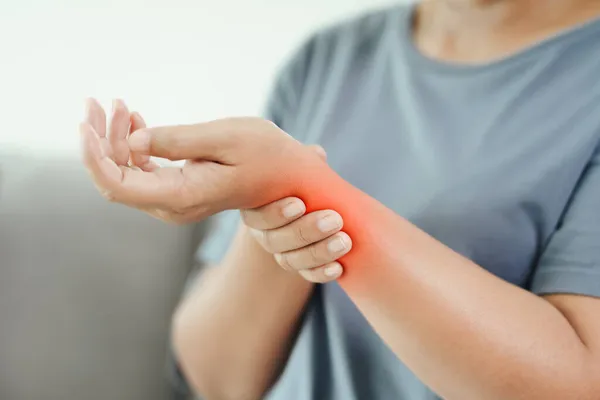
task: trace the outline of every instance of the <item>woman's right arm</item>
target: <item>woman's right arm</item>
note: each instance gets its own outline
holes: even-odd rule
[[[297,274],[285,271],[275,261],[272,255],[266,252],[249,233],[248,228],[243,224],[221,265],[206,269],[199,278],[198,282],[176,310],[173,322],[173,344],[181,369],[195,392],[210,400],[249,399],[260,399],[275,381],[287,359],[304,308],[314,286]]]

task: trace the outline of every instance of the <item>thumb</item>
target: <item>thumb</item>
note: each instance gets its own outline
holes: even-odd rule
[[[326,162],[327,160],[327,154],[325,150],[322,146],[318,145],[310,145],[309,148],[318,154],[321,159]]]
[[[200,159],[219,162],[223,159],[225,153],[236,141],[239,132],[250,132],[265,128],[251,120],[245,121],[234,119],[225,119],[192,125],[185,125],[150,128],[144,128],[130,134],[129,143],[130,150],[139,154],[169,159],[174,161],[188,159]]]

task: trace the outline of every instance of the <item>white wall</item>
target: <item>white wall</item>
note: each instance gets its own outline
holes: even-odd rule
[[[134,109],[142,112],[150,125],[198,122],[227,115],[253,115],[259,113],[274,72],[284,58],[314,29],[322,25],[365,9],[387,4],[389,0],[112,0],[0,0],[0,149],[16,147],[32,153],[76,153],[79,143],[76,127],[83,113],[82,99],[92,95],[108,106],[113,97],[121,97]]]

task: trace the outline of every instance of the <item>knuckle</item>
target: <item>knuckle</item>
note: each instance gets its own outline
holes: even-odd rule
[[[266,230],[255,230],[260,243],[262,244],[263,248],[267,251],[271,253],[275,253],[275,248],[273,242],[273,234],[270,232]]]
[[[259,227],[264,229],[268,229],[272,228],[272,227],[269,220],[268,212],[265,211],[265,209],[259,209],[261,210],[256,213],[256,222],[255,222]]]
[[[312,245],[307,248],[311,262],[315,264],[323,263],[326,262],[320,251],[318,246],[314,245]]]
[[[299,224],[296,230],[295,235],[296,241],[303,247],[311,244],[310,236],[307,228]]]
[[[275,258],[278,264],[284,269],[289,271],[294,270],[294,269],[289,260],[289,256],[285,253],[277,253],[276,255],[275,253]]]
[[[151,135],[150,145],[151,153],[156,153],[160,154],[164,158],[171,159],[175,157],[177,150],[181,146],[182,142],[180,135],[172,134],[171,135],[165,134],[160,135]]]
[[[244,209],[242,210],[240,210],[240,216],[243,223],[247,226],[251,228],[253,228],[252,223],[252,217],[251,215],[252,211]]]
[[[240,212],[242,220],[246,225],[252,228],[257,229],[270,229],[269,219],[266,212],[264,208],[257,208],[255,209],[247,209]]]

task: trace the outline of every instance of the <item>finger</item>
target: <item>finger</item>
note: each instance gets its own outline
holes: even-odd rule
[[[278,228],[290,223],[304,214],[306,210],[305,204],[298,198],[292,197],[288,197],[255,209],[242,210],[241,215],[243,220],[246,225],[252,228],[261,230]]]
[[[106,115],[103,109],[96,99],[91,98],[86,99],[86,115],[84,121],[90,124],[100,139],[100,146],[102,150],[102,154],[112,157],[112,149],[106,137]]]
[[[86,101],[86,113],[85,122],[89,123],[93,128],[96,133],[101,137],[106,137],[106,115],[103,109],[96,99],[92,98],[88,98]]]
[[[305,247],[321,241],[340,231],[343,225],[343,221],[341,216],[337,212],[328,210],[314,212],[304,216],[289,224],[279,228],[270,230],[260,230],[252,229],[250,230],[265,250],[271,253],[282,253],[304,248]]]
[[[101,139],[92,126],[85,122],[80,124],[79,129],[82,141],[83,162],[86,167],[92,176],[94,182],[98,187],[104,195],[105,187],[109,182],[121,180],[122,174],[118,167],[104,152],[101,145]]]
[[[239,138],[253,132],[279,129],[273,123],[257,118],[228,118],[199,124],[152,128],[143,129],[130,137],[129,142],[130,150],[144,154],[168,159],[170,160],[199,159],[227,164],[226,151],[240,142]]]
[[[130,127],[130,114],[126,106],[122,100],[117,99],[113,101],[113,106],[111,119],[109,124],[108,137],[113,153],[112,157],[116,164],[119,165],[126,166],[129,160],[129,146],[127,141],[127,137]]]
[[[156,207],[160,206],[177,208],[181,206],[183,181],[184,177],[180,168],[162,168],[150,173],[117,165],[112,159],[103,154],[100,145],[100,139],[91,126],[86,123],[81,123],[80,130],[82,137],[83,155],[84,163],[102,194],[108,199],[137,207]]]
[[[346,254],[350,251],[352,244],[350,237],[345,232],[340,232],[327,239],[311,245],[304,248],[287,252],[275,254],[275,258],[281,267],[287,270],[298,270],[309,269],[321,266],[334,261]]]
[[[302,270],[298,272],[303,278],[311,282],[318,283],[326,283],[335,280],[341,276],[343,272],[343,266],[338,262],[333,262],[323,266],[311,269]]]
[[[132,164],[140,168],[145,171],[152,171],[160,167],[151,160],[150,156],[142,154],[135,152],[131,152],[130,156]],[[146,128],[146,124],[144,120],[141,115],[137,112],[133,112],[130,116],[130,135],[139,130]]]
[[[327,154],[325,150],[322,146],[318,145],[310,145],[309,148],[316,152],[323,161],[327,161]]]

